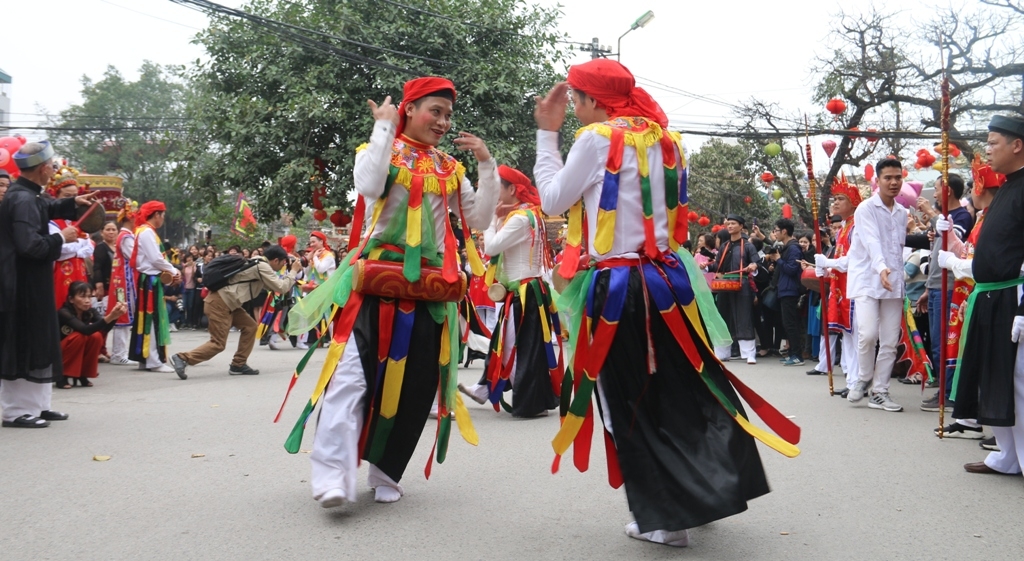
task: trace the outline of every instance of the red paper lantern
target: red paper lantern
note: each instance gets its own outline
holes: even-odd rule
[[[838,98],[831,98],[826,104],[826,109],[832,114],[837,116],[845,112],[846,108],[846,104],[842,99]]]
[[[706,227],[710,224],[710,220],[709,218],[705,216],[701,216],[698,221],[698,224],[702,227]]]
[[[869,136],[865,138],[868,142],[873,143],[877,142],[880,138],[876,136]],[[869,128],[866,130],[870,133],[873,132],[877,132],[877,128]]]
[[[865,165],[864,170],[864,174],[865,180],[869,182],[873,179],[875,171],[873,166],[870,163]]]
[[[745,196],[744,199],[745,204],[749,205],[751,204],[753,199],[749,196]]]
[[[312,198],[312,203],[315,209],[319,210],[323,210],[324,206],[324,200],[326,197],[326,187],[323,185],[319,185],[314,188]]]
[[[850,126],[849,131],[854,132],[859,132],[859,127],[851,127]],[[855,141],[856,141],[857,137],[848,137]]]
[[[341,210],[337,210],[330,215],[330,221],[334,226],[339,227],[344,227],[347,223],[347,217]]]
[[[775,178],[773,174],[771,172],[767,171],[763,173],[762,173],[760,177],[763,182],[769,184],[773,182]]]
[[[783,218],[790,219],[792,218],[792,208],[790,204],[786,203],[787,204],[782,205],[782,214]]]
[[[716,233],[718,232],[722,229],[722,225],[716,225],[712,227],[711,231],[712,233]]]
[[[320,209],[314,210],[313,216],[316,221],[321,222],[327,219],[328,216],[325,210]]]
[[[690,211],[688,214],[688,218],[689,222],[693,223],[698,221],[699,217],[698,213],[694,211]]]
[[[829,139],[822,142],[822,146],[828,157],[831,158],[837,146],[835,141]]]

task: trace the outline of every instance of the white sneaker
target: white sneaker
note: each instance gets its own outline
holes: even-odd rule
[[[158,367],[148,369],[152,372],[163,373],[175,373],[176,371],[170,366],[165,363],[163,363]]]
[[[880,409],[891,412],[899,412],[903,410],[903,407],[891,400],[888,392],[879,392],[872,395],[868,403],[868,407],[871,408]]]
[[[847,398],[849,402],[854,403],[859,402],[865,395],[871,382],[858,380],[854,386],[850,390]]]
[[[747,364],[749,365],[753,365],[757,364],[756,358],[752,357],[751,357],[747,359]]]
[[[657,530],[645,533],[640,533],[637,522],[631,522],[625,526],[625,531],[628,536],[635,539],[657,543],[674,547],[688,547],[688,530],[671,531]]]
[[[178,330],[175,324],[170,324],[169,327],[169,332],[177,332]]]
[[[307,344],[303,342],[298,342],[295,348],[302,350],[308,350],[309,348]]]
[[[326,492],[318,501],[321,507],[326,509],[338,507],[344,505],[347,501],[345,495],[341,489],[333,489]]]
[[[133,361],[128,360],[126,357],[111,357],[110,364],[115,365],[126,365],[133,364]]]

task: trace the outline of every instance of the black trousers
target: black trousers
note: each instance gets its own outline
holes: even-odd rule
[[[782,323],[789,345],[789,356],[797,358],[802,360],[803,356],[804,341],[806,337],[806,322],[802,321],[801,315],[798,304],[799,300],[799,296],[787,296],[779,298]]]

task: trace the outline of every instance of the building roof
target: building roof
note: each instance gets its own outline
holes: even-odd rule
[[[0,69],[0,84],[8,84],[12,83],[12,77],[2,69]]]

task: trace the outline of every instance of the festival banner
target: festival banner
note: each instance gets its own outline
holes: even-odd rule
[[[253,230],[258,224],[252,212],[251,206],[248,201],[243,192],[239,192],[236,204],[235,214],[232,223],[231,231],[237,235],[245,237],[249,237]]]

